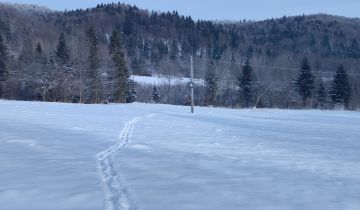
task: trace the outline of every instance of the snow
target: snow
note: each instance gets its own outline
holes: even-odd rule
[[[239,110],[208,108],[198,108],[193,116],[188,107],[144,104],[118,105],[88,105],[28,102],[0,101],[0,209],[22,210],[26,209],[47,210],[97,210],[101,209],[112,210],[132,209],[155,210],[163,209],[182,210],[256,209],[267,210],[299,209],[356,210],[360,209],[360,113],[343,111],[300,111],[259,109]]]
[[[40,6],[32,4],[13,3],[6,2],[0,2],[0,6],[5,6],[12,7],[16,9],[21,12],[30,13],[48,14],[48,13],[52,12],[52,10],[46,7],[42,6]]]
[[[188,84],[191,80],[191,78],[175,77],[171,76],[170,78],[170,82],[169,81],[169,77],[161,76],[155,76],[151,77],[145,76],[139,76],[136,75],[132,76],[135,82],[142,84],[153,85],[167,85],[170,83],[170,85]],[[200,79],[194,79],[194,83],[198,85],[203,85],[204,83],[204,81]]]

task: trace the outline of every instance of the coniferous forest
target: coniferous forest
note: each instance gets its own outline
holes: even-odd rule
[[[344,108],[354,110],[360,109],[360,20],[322,14],[306,16],[304,15],[259,21],[244,20],[231,22],[221,21],[194,20],[175,11],[165,13],[149,11],[125,4],[101,4],[94,8],[60,12],[29,5],[13,5],[0,3],[0,98],[15,100],[31,100],[74,103],[119,103],[146,102],[188,105],[190,89],[187,84],[141,84],[132,79],[132,75],[164,77],[170,80],[175,77],[190,77],[190,56],[194,57],[195,78],[205,81],[200,85],[195,86],[195,104],[206,106],[276,108],[317,108],[321,109]]]

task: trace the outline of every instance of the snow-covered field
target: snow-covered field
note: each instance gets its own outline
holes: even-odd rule
[[[164,77],[158,76],[149,77],[147,76],[143,76],[133,75],[132,78],[134,81],[140,84],[149,85],[173,85],[186,85],[191,82],[191,78],[175,77],[168,77],[162,76]],[[194,83],[197,85],[203,86],[204,84],[204,80],[200,79],[194,79]]]
[[[340,111],[237,110],[206,108],[198,108],[196,115],[189,114],[189,107],[138,104],[126,105],[83,105],[0,101],[0,210],[116,210],[129,209],[152,210],[291,210],[321,210],[360,210],[360,113]]]

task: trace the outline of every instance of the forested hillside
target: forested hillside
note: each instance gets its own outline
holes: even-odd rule
[[[188,77],[190,68],[190,56],[194,56],[195,77],[205,80],[204,86],[196,86],[196,104],[201,105],[209,105],[233,107],[268,107],[291,108],[311,107],[318,108],[329,108],[340,105],[357,110],[360,106],[360,20],[321,14],[306,16],[286,17],[261,21],[217,22],[195,20],[174,12],[163,13],[143,10],[136,7],[119,3],[102,5],[90,9],[61,12],[53,11],[37,6],[0,4],[0,78],[2,87],[0,91],[2,97],[10,99],[56,101],[88,103],[114,102],[153,101],[152,90],[158,91],[158,102],[176,104],[187,104],[188,100],[189,88],[185,85],[163,85],[159,87],[135,83],[129,78],[130,74],[152,76],[162,76],[170,79],[175,76]]]

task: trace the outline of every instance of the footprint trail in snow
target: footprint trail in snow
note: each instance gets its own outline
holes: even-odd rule
[[[114,154],[115,154],[122,148],[129,143],[129,138],[134,127],[139,120],[143,119],[143,117],[137,117],[126,123],[123,129],[119,135],[120,141],[116,144],[105,150],[101,152],[96,155],[97,159],[98,169],[101,175],[101,178],[104,185],[105,197],[105,202],[106,210],[132,210],[136,209],[135,204],[131,201],[130,196],[126,187],[123,183],[121,183],[117,174],[114,168],[112,159]],[[154,114],[149,115],[145,118],[150,118],[154,116]]]

